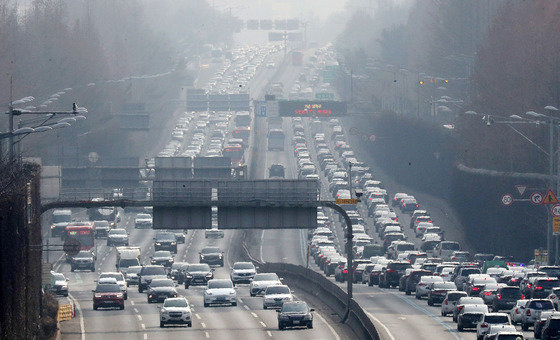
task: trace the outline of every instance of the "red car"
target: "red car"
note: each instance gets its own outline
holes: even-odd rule
[[[124,295],[121,290],[120,286],[117,284],[109,283],[105,284],[98,284],[95,290],[93,290],[93,309],[96,310],[100,307],[117,307],[122,310],[124,309]]]

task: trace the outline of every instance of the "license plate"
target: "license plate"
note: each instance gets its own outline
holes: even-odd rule
[[[225,299],[225,297],[217,297],[217,301],[224,301]]]
[[[300,321],[299,320],[295,320],[294,319],[293,324],[300,324]]]

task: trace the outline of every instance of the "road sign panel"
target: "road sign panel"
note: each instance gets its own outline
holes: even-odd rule
[[[556,235],[560,235],[560,217],[554,217],[553,220],[553,234]]]
[[[267,106],[265,105],[261,105],[260,108],[259,112],[259,116],[264,117],[268,116],[267,115]]]
[[[357,199],[336,199],[336,204],[356,204],[360,201]]]
[[[555,217],[560,217],[560,204],[557,204],[552,207],[551,212]]]
[[[512,195],[508,194],[504,194],[501,199],[502,204],[506,206],[508,206],[512,204],[513,203],[513,199]]]
[[[560,203],[557,198],[555,194],[553,193],[551,189],[549,189],[547,193],[542,202],[542,204],[555,204]]]
[[[535,204],[541,204],[543,200],[543,196],[542,194],[538,192],[534,192],[531,196],[530,198],[532,203]]]
[[[526,191],[527,187],[526,185],[517,185],[515,186],[518,192],[522,197],[525,191]]]

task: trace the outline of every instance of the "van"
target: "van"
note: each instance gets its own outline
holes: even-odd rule
[[[72,214],[71,210],[67,209],[58,209],[53,211],[52,215],[51,236],[54,237],[61,236],[63,233],[66,227],[72,220]]]
[[[453,254],[453,252],[458,251],[460,250],[460,246],[458,242],[452,241],[441,241],[434,249],[433,253],[434,257],[437,257],[441,258],[445,261],[449,261],[451,258]]]
[[[140,247],[120,246],[116,248],[116,267],[118,270],[122,270],[131,266],[136,266],[140,265],[140,258],[141,252]]]

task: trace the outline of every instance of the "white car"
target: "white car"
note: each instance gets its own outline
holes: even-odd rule
[[[560,287],[555,287],[554,289],[553,287],[548,297],[547,298],[551,300],[556,310],[558,310],[559,306],[560,292]]]
[[[280,285],[282,284],[279,278],[276,273],[259,273],[254,276],[253,280],[250,285],[250,296],[255,296],[264,294],[264,292],[268,286],[275,285]]]
[[[420,280],[416,286],[416,293],[415,295],[416,299],[420,299],[423,297],[428,295],[430,290],[430,285],[433,283],[440,282],[444,282],[442,278],[438,276],[421,276]]]
[[[126,300],[128,296],[127,289],[127,284],[124,275],[120,272],[105,272],[100,274],[98,283],[102,283],[106,279],[111,279],[111,278],[115,279],[121,290],[123,293],[125,301]]]
[[[511,321],[507,313],[486,313],[482,318],[482,320],[478,323],[476,327],[477,331],[477,339],[483,338],[488,332],[490,325],[511,325]]]
[[[211,304],[230,304],[233,306],[237,306],[237,293],[234,286],[232,281],[228,279],[213,279],[209,280],[206,288],[204,292],[204,307],[208,307]]]
[[[522,312],[521,322],[521,326],[523,331],[527,331],[529,327],[533,325],[536,321],[540,320],[540,316],[542,312],[549,311],[554,311],[554,307],[551,301],[547,299],[532,299],[527,301],[526,305],[519,308]]]
[[[135,219],[135,228],[145,228],[147,229],[152,228],[153,222],[152,216],[149,214],[140,213],[139,215],[138,213]]]
[[[235,262],[230,274],[231,279],[234,284],[241,282],[245,282],[250,283],[253,279],[256,274],[256,269],[252,262]]]
[[[521,322],[522,312],[523,314],[521,306],[525,306],[528,300],[523,299],[521,300],[517,300],[516,305],[510,310],[509,314],[513,324],[517,324],[517,323]]]
[[[453,312],[456,306],[458,300],[462,297],[466,297],[468,293],[461,291],[448,291],[441,305],[441,316],[445,316],[449,314],[453,314]]]
[[[289,302],[293,301],[293,296],[288,286],[284,285],[273,285],[267,287],[264,294],[263,299],[263,309],[272,308],[281,308],[284,302]]]
[[[491,338],[491,336],[494,336],[498,334],[502,335],[503,334],[505,339],[524,339],[523,337],[523,333],[517,331],[516,327],[512,325],[496,324],[490,324],[488,330],[486,333],[486,337],[484,339],[490,338],[493,339],[503,339],[501,338]],[[506,337],[505,334],[512,335],[514,336],[512,337]]]
[[[189,303],[187,299],[183,297],[179,297],[175,298],[166,298],[160,311],[160,327],[165,327],[166,324],[185,324],[189,327],[192,327],[192,316],[191,309]]]

